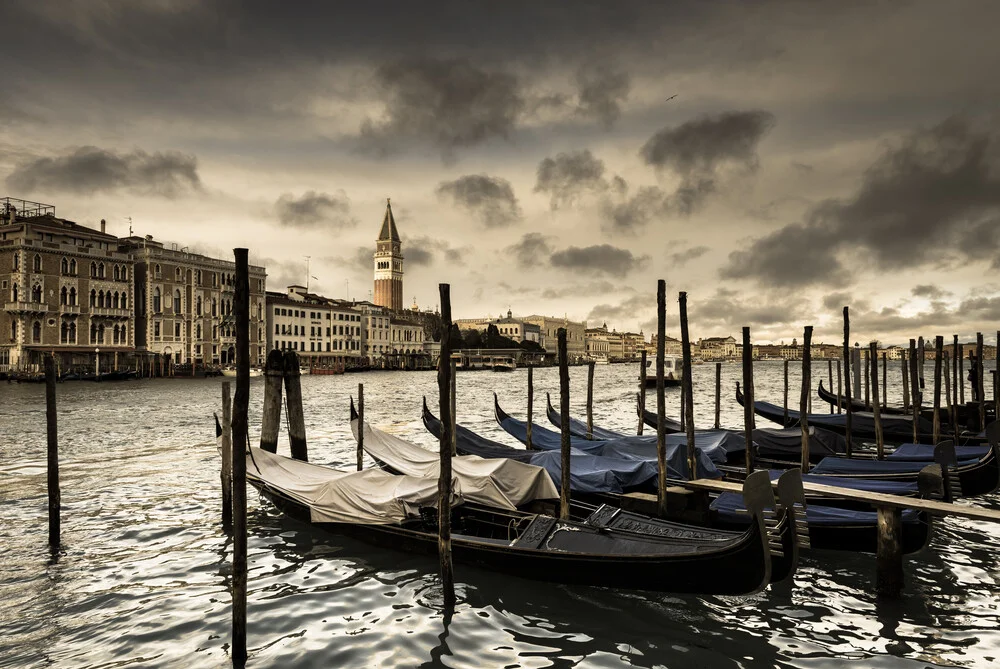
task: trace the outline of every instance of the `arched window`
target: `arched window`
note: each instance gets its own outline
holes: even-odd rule
[[[173,303],[173,310],[175,314],[180,313],[181,309],[181,294],[179,290],[175,290],[174,298]]]
[[[34,321],[32,328],[32,342],[36,344],[41,343],[41,336],[42,326],[40,321]]]
[[[69,343],[77,343],[77,327],[75,322],[71,322],[69,325]]]
[[[126,292],[122,291],[121,296],[120,309],[126,309],[128,308],[127,304],[128,304],[127,296]]]
[[[105,307],[105,294],[103,290],[98,292],[98,296],[97,303],[98,307],[103,308]]]
[[[115,265],[113,269],[113,280],[117,281],[120,280],[120,276],[119,267],[118,265]]]
[[[12,286],[12,292],[11,290],[12,297],[12,301],[17,303],[18,299],[18,295],[19,289],[18,290],[18,285],[15,281]]]
[[[68,291],[65,286],[60,289],[60,305],[67,305],[68,295]]]
[[[105,327],[102,323],[98,327],[97,333],[98,343],[105,343]]]
[[[93,344],[97,343],[97,332],[98,332],[96,323],[92,322],[90,329],[90,343]]]
[[[77,262],[74,258],[70,260],[69,268],[69,272],[70,274],[75,276],[77,273]]]
[[[196,313],[198,316],[202,315],[202,298],[203,297],[199,296],[196,299]]]
[[[216,298],[212,298],[211,309],[211,315],[216,318],[218,307]]]
[[[104,263],[103,262],[98,265],[98,274],[101,279],[105,278],[106,276]]]
[[[156,278],[160,278],[161,276],[161,268],[159,264],[154,265],[154,277]]]
[[[113,328],[113,344],[117,345],[119,342],[119,327],[116,323]]]
[[[69,329],[67,321],[63,321],[61,325],[60,332],[60,341],[63,345],[68,343],[68,329]]]
[[[78,304],[77,299],[77,292],[75,287],[71,287],[69,291],[69,299],[68,304],[74,306]]]
[[[97,293],[95,289],[92,289],[90,293],[90,307],[93,307],[92,308],[97,306]]]
[[[32,287],[32,301],[38,303],[42,302],[42,288],[39,284]]]
[[[35,254],[33,261],[33,271],[37,273],[41,273],[42,269],[42,260],[40,254]]]
[[[118,309],[119,307],[119,294],[116,290],[113,295],[112,306],[113,308]]]
[[[61,273],[65,275],[69,273],[69,263],[67,258],[63,257],[61,261]]]
[[[155,287],[153,295],[153,313],[161,313],[161,292],[159,287]]]
[[[197,340],[201,340],[202,336],[202,327],[200,323],[196,325],[196,334],[195,339]]]
[[[19,271],[19,260],[20,256],[19,252],[15,252],[13,256],[13,260],[12,267],[13,271]]]
[[[10,337],[13,342],[17,339],[18,325],[17,321],[11,321],[10,328]]]
[[[91,262],[90,274],[92,278],[97,278],[97,266],[96,262]]]

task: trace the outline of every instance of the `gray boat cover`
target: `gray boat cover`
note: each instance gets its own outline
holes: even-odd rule
[[[555,499],[560,494],[544,468],[508,459],[487,459],[472,455],[452,457],[453,476],[457,479],[462,496],[467,501],[476,502],[496,508],[514,509],[537,499]],[[365,422],[364,449],[375,459],[406,475],[429,478],[436,482],[440,465],[439,454],[372,427]],[[357,440],[358,420],[351,420],[352,431]]]
[[[436,507],[438,496],[438,479],[432,478],[394,475],[378,469],[348,472],[297,460],[252,447],[247,463],[247,478],[258,481],[309,508],[311,522],[319,522],[386,525],[399,523],[408,518],[418,516],[420,507]],[[454,479],[452,505],[461,503],[461,483]]]

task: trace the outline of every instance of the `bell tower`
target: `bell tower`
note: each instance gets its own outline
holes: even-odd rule
[[[393,216],[388,197],[384,219],[376,245],[376,251],[374,255],[374,304],[385,307],[395,311],[400,311],[403,307],[403,256],[401,252],[401,242]]]

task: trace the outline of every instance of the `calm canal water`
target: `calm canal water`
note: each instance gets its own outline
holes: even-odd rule
[[[459,604],[450,625],[444,626],[434,560],[377,550],[360,543],[318,533],[280,516],[251,489],[249,499],[249,642],[251,667],[757,667],[840,667],[848,659],[857,667],[995,666],[1000,659],[1000,527],[953,519],[938,523],[931,547],[906,561],[906,594],[899,602],[881,603],[874,598],[874,556],[813,552],[804,557],[792,587],[780,586],[751,597],[684,597],[518,580],[456,564]],[[44,388],[40,385],[0,385],[0,667],[208,667],[228,665],[230,546],[219,527],[219,465],[211,413],[221,406],[221,379],[177,379],[98,384],[66,383],[58,388],[64,553],[53,560],[46,545]],[[348,397],[364,381],[368,420],[428,446],[434,441],[420,423],[420,395],[437,396],[434,373],[388,373],[302,378],[310,453],[317,462],[351,467],[355,457],[348,424]],[[492,391],[512,415],[524,417],[526,372],[503,375],[484,371],[460,374],[459,421],[497,440],[513,443],[492,421]],[[634,431],[635,364],[596,369],[595,423]],[[694,367],[698,423],[708,425],[714,410],[714,364]],[[723,424],[740,427],[743,415],[731,392],[741,373],[739,364],[724,364]],[[781,403],[782,364],[756,365],[758,398]],[[544,418],[544,393],[558,390],[557,371],[536,369],[536,414]],[[583,415],[587,368],[571,369],[573,413]],[[263,384],[252,380],[250,433],[258,433]],[[993,495],[975,502],[1000,509],[1000,497]],[[677,415],[678,395],[671,390],[667,411]],[[897,368],[889,400],[899,396]],[[826,363],[819,363],[817,373],[826,379]]]

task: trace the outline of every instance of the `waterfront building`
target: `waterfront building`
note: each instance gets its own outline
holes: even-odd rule
[[[557,333],[559,328],[565,328],[567,332],[567,356],[570,362],[578,362],[586,356],[586,344],[585,340],[586,322],[577,322],[571,321],[566,318],[560,318],[538,315],[524,317],[524,321],[538,326],[540,331],[540,345],[550,354],[557,354]]]
[[[541,347],[542,337],[540,325],[513,316],[512,312],[509,308],[505,317],[492,318],[458,319],[454,321],[460,330],[469,330],[486,331],[490,325],[496,326],[498,333],[519,343],[530,341],[540,345]]]
[[[355,303],[361,314],[362,354],[364,364],[381,368],[398,369],[429,368],[431,356],[425,345],[425,326],[422,322],[408,317],[408,311],[395,313],[386,307],[365,301]]]
[[[401,252],[401,242],[394,219],[388,198],[383,222],[376,244],[376,251],[374,255],[374,303],[393,311],[401,311],[403,307],[403,256]]]
[[[235,261],[217,259],[191,252],[175,243],[160,242],[147,235],[143,237],[133,236],[118,240],[118,250],[134,258],[135,276],[135,346],[137,354],[163,359],[174,364],[197,365],[231,364],[235,362],[236,335],[233,308],[235,293]],[[266,353],[265,314],[266,271],[264,267],[249,265],[250,337],[250,359],[252,364],[262,365]]]
[[[330,298],[308,292],[305,286],[291,285],[285,293],[267,291],[266,296],[266,340],[268,349],[292,350],[297,352],[302,365],[327,369],[351,367],[359,365],[362,355],[362,312],[353,302]]]
[[[55,354],[60,371],[94,372],[98,367],[105,369],[126,365],[133,352],[133,262],[128,254],[118,250],[116,237],[106,233],[103,219],[99,231],[55,216],[55,206],[6,197],[0,200],[0,293],[5,297],[0,315],[0,372],[42,372],[44,354]]]
[[[735,338],[731,336],[725,337],[712,337],[699,339],[697,344],[701,351],[702,359],[709,360],[731,359],[736,356],[736,342]]]
[[[586,355],[588,359],[598,362],[606,363],[610,360],[611,339],[605,325],[603,327],[597,328],[586,328],[584,334]]]
[[[670,355],[681,356],[683,352],[682,342],[678,339],[665,335],[664,342],[665,355]],[[657,348],[657,336],[654,332],[650,342],[647,346],[647,357],[655,356]]]

